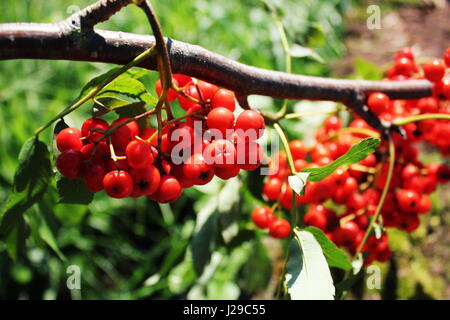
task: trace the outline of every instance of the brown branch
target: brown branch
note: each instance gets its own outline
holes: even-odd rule
[[[115,13],[119,11],[124,7],[132,3],[132,0],[100,0],[89,6],[74,14],[64,21],[69,24],[69,28],[74,28],[82,30],[91,30],[97,24],[109,20]]]
[[[170,39],[166,39],[172,72],[189,75],[224,87],[236,92],[237,96],[244,97],[253,94],[285,99],[329,100],[343,103],[354,109],[362,104],[355,102],[355,94],[364,96],[369,92],[382,91],[394,99],[415,99],[431,95],[432,84],[426,80],[394,81],[374,81],[334,79],[291,74],[248,66],[224,57],[198,46]],[[0,60],[15,59],[55,59],[125,64],[148,48],[155,44],[155,37],[128,33],[99,30],[85,32],[81,29],[67,27],[67,21],[76,20],[77,13],[67,20],[51,24],[21,23],[0,24]],[[84,20],[87,26],[91,26],[98,22],[107,19],[114,13],[131,1],[124,0],[101,0],[78,13]],[[140,66],[152,70],[157,69],[157,62],[153,57]],[[366,119],[365,110],[355,110]]]

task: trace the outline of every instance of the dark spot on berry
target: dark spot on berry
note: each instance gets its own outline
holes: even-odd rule
[[[209,178],[210,174],[210,172],[208,171],[202,171],[199,176],[200,179],[203,180],[207,180]]]

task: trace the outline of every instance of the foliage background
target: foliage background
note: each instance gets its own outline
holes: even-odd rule
[[[55,187],[51,188],[41,203],[32,207],[25,215],[27,240],[25,244],[13,239],[0,239],[0,299],[133,299],[140,298],[163,299],[196,298],[201,299],[272,298],[283,260],[282,242],[269,240],[263,233],[254,229],[249,219],[249,212],[261,201],[260,192],[261,177],[252,173],[248,179],[234,180],[226,184],[216,181],[206,187],[188,190],[176,204],[159,206],[144,199],[113,200],[99,193],[89,206],[58,203]],[[108,65],[62,61],[22,61],[0,61],[0,120],[0,201],[6,201],[10,190],[20,147],[35,129],[75,99],[83,85],[93,77],[109,69]],[[325,64],[309,57],[295,58],[292,72],[325,76],[335,75],[370,78],[380,77],[379,67],[366,61],[387,62],[391,53],[415,39],[394,43],[391,47],[377,46],[377,34],[370,38],[372,50],[365,48],[367,36],[364,28],[367,4],[363,1],[291,1],[270,1],[277,5],[292,44],[314,48]],[[156,1],[154,5],[166,36],[196,44],[247,64],[278,70],[284,70],[284,57],[274,22],[259,0]],[[397,252],[395,258],[383,267],[387,281],[382,291],[366,291],[362,283],[352,295],[356,298],[450,298],[449,280],[449,235],[448,192],[442,189],[435,197],[433,215],[427,216],[419,231],[412,235],[393,232],[390,243]],[[38,0],[2,0],[0,4],[0,22],[54,22],[67,17],[77,6],[81,8],[89,4],[90,0],[64,0],[53,2]],[[144,33],[149,32],[149,27],[142,13],[131,5],[98,28]],[[395,1],[382,1],[382,10],[388,17],[393,15],[402,20],[404,10],[425,11],[422,1],[410,1],[406,4]],[[66,286],[66,267],[77,264],[82,269],[82,290],[69,291]],[[70,125],[79,127],[90,111],[88,106],[65,119]],[[255,97],[252,102],[263,108],[276,109],[280,101]],[[292,137],[300,137],[305,124],[300,121],[289,123],[287,128]],[[152,92],[156,73],[151,73],[144,79]],[[424,51],[437,56],[443,51],[438,46]],[[310,102],[289,106],[302,109],[311,107]],[[48,131],[42,138],[50,144],[53,139]],[[430,149],[425,151],[428,162],[435,156]],[[383,59],[372,53],[375,49],[383,52]]]

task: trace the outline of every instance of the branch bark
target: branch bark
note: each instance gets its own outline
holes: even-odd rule
[[[391,99],[415,99],[431,95],[432,84],[426,80],[392,81],[373,81],[334,79],[291,74],[249,66],[229,59],[198,46],[167,38],[168,52],[173,72],[189,75],[235,91],[241,98],[253,94],[285,99],[329,100],[343,103],[352,108],[355,104],[355,95],[365,95],[370,92],[380,91],[386,93]],[[120,64],[125,64],[156,43],[154,37],[129,33],[90,29],[97,23],[106,20],[113,14],[131,2],[131,0],[101,0],[76,14],[61,22],[47,24],[29,23],[14,23],[0,24],[0,60],[15,59],[43,59],[84,61]],[[157,59],[151,58],[139,66],[153,70],[157,69]],[[72,21],[82,21],[80,26]]]

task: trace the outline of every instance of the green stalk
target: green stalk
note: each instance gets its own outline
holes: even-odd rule
[[[424,114],[407,117],[399,119],[395,121],[394,122],[395,125],[401,126],[405,125],[409,123],[425,120],[436,119],[441,119],[450,120],[450,114],[432,113],[428,114]]]
[[[117,71],[101,83],[91,90],[84,96],[78,100],[73,104],[69,107],[64,110],[55,117],[48,122],[43,126],[39,128],[35,131],[35,135],[37,136],[43,131],[53,124],[57,120],[67,115],[77,109],[90,100],[95,97],[97,93],[98,93],[110,83],[118,77],[129,69],[139,64],[146,59],[151,56],[155,53],[155,48],[153,47],[148,49],[139,55],[130,62],[122,67]]]

